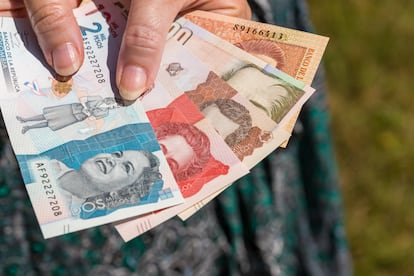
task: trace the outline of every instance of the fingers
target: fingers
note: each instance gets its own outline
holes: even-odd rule
[[[26,10],[24,5],[23,0],[3,0],[5,1],[0,1],[0,16],[5,16],[24,17],[26,14]]]
[[[158,71],[168,31],[177,14],[197,9],[212,11],[239,17],[250,18],[251,12],[247,1],[237,0],[229,0],[225,1],[219,0],[214,1],[210,0],[177,0],[171,1],[163,0],[132,0],[127,24],[122,43],[118,60],[116,79],[119,90],[122,97],[127,100],[135,100],[142,94],[151,87]]]
[[[215,0],[214,1],[210,0],[191,0],[186,3],[184,11],[183,9],[181,13],[186,13],[195,10],[203,10],[211,12],[220,13],[226,15],[248,19],[251,19],[251,10],[249,5],[246,0],[229,0],[225,1]]]
[[[48,63],[55,70],[57,74],[64,76],[69,76],[75,74],[83,62],[83,43],[79,28],[73,15],[72,10],[76,5],[78,1],[54,0],[24,0],[32,26],[37,36],[39,44]]]
[[[131,2],[130,12],[123,39],[118,60],[117,71],[117,83],[121,96],[127,100],[134,100],[151,87],[157,74],[164,46],[166,42],[166,37],[171,24],[181,8],[178,3],[183,1],[136,0]]]
[[[12,10],[22,8],[24,8],[24,5],[23,0],[13,0],[15,1],[10,0],[8,1],[0,1],[0,10],[3,11],[8,10]]]

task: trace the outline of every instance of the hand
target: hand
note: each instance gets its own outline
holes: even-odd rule
[[[128,100],[134,100],[151,87],[158,71],[168,30],[176,16],[196,9],[209,11],[246,18],[250,18],[251,13],[247,0],[131,0],[130,11],[119,55],[116,76],[116,81],[122,97]],[[20,14],[25,6],[34,30],[37,35],[40,46],[47,61],[59,75],[66,76],[74,74],[79,68],[83,61],[83,45],[78,26],[71,10],[78,5],[80,1],[72,0],[24,0],[24,5],[22,0],[0,0],[0,12],[8,8],[14,11],[15,15]]]
[[[152,85],[158,71],[167,34],[170,27],[176,16],[195,9],[210,11],[247,18],[250,18],[250,9],[246,1],[240,0],[173,0],[169,1],[165,0],[133,0],[131,4],[129,16],[120,51],[117,68],[117,84],[120,89],[120,93],[125,99],[132,100],[136,99]]]
[[[84,57],[83,42],[77,22],[73,15],[72,9],[78,6],[81,1],[75,0],[0,0],[0,16],[12,16],[19,17],[27,15],[29,16],[32,26],[37,36],[39,44],[48,64],[53,67],[57,74],[64,76],[71,76],[78,70],[82,63]]]

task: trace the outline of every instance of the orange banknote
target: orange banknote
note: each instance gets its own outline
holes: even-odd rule
[[[270,64],[293,77],[310,85],[315,75],[328,42],[329,38],[324,36],[268,24],[243,19],[202,11],[194,11],[184,17],[189,20],[221,38],[258,57],[263,59]],[[299,112],[292,116],[290,120],[284,125],[284,129],[291,133],[299,114]],[[255,53],[254,49],[261,44],[262,49],[264,47],[268,48],[269,54],[273,56],[273,59],[268,59],[262,54]]]
[[[186,15],[185,18],[189,20],[223,39],[228,41],[242,49],[253,54],[250,50],[255,48],[254,44],[262,43],[264,47],[268,47],[269,51],[273,51],[273,55],[276,59],[274,66],[280,70],[305,83],[310,85],[313,79],[327,45],[329,38],[324,36],[263,23],[202,11],[196,11]],[[272,42],[273,46],[268,46],[262,41],[268,41]]]

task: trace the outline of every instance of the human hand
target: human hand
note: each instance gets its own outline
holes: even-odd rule
[[[0,16],[13,16],[17,17],[28,16],[38,40],[41,49],[48,64],[61,76],[70,76],[77,72],[83,61],[83,42],[80,31],[72,10],[79,5],[81,1],[75,0],[0,0]]]
[[[205,10],[250,19],[251,13],[247,0],[229,0],[225,1],[215,0],[131,0],[130,11],[119,54],[116,75],[116,82],[122,97],[127,100],[134,100],[151,87],[158,71],[168,31],[176,16],[194,10]],[[77,72],[83,61],[83,42],[78,26],[71,10],[82,1],[68,0],[0,0],[0,12],[8,9],[14,11],[13,15],[24,13],[24,7],[26,7],[32,26],[39,40],[39,44],[48,63],[53,67],[57,74],[64,76],[69,76]]]

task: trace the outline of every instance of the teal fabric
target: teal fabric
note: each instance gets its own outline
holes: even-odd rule
[[[111,225],[99,227],[47,240],[43,239],[19,173],[3,123],[1,129],[0,190],[0,230],[0,275],[352,275],[352,267],[346,239],[336,165],[330,136],[329,117],[326,102],[323,71],[319,70],[313,86],[317,91],[304,107],[287,148],[277,150],[253,169],[251,173],[235,183],[211,203],[185,222],[178,219],[173,219],[125,244]],[[297,0],[251,1],[256,20],[264,21],[303,30],[311,30],[305,2]]]

